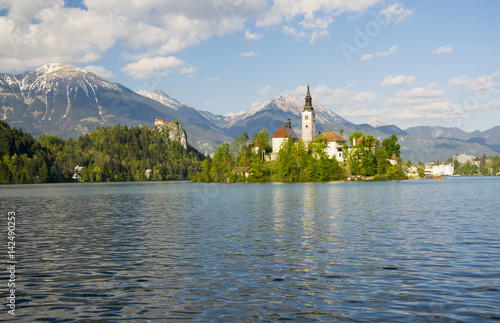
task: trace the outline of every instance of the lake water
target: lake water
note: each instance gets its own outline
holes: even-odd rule
[[[16,317],[9,315],[6,306],[8,271],[0,271],[2,299],[0,319],[69,321],[172,320],[206,322],[342,321],[479,321],[500,320],[500,177],[464,177],[435,180],[382,182],[350,182],[283,184],[210,184],[182,182],[54,184],[0,186],[0,208],[2,215],[2,258],[7,259],[7,212],[16,212]]]

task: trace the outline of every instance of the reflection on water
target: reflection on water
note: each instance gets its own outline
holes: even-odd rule
[[[288,319],[303,321],[404,321],[413,320],[470,321],[500,319],[500,242],[498,238],[500,206],[497,201],[500,182],[498,178],[451,178],[443,181],[415,181],[371,183],[269,184],[197,184],[184,182],[162,183],[117,183],[5,186],[0,187],[0,207],[3,214],[13,210],[17,213],[18,282],[16,320],[28,321],[42,319],[65,320],[155,320],[170,319],[206,321],[274,321]],[[2,310],[0,319],[13,319]]]

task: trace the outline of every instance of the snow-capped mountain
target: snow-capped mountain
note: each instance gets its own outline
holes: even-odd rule
[[[213,127],[208,120],[191,108],[183,105],[166,95],[162,95],[162,102],[140,95],[120,84],[108,81],[90,72],[72,65],[65,65],[54,63],[50,63],[35,70],[16,75],[6,74],[0,74],[0,119],[17,128],[21,128],[35,136],[42,134],[57,135],[63,137],[77,137],[91,131],[100,126],[121,124],[131,126],[147,125],[152,126],[156,117],[168,120],[178,120],[190,134],[189,141],[194,144],[198,142],[207,149],[203,152],[210,152],[215,149],[217,144],[229,139],[217,126]],[[156,99],[161,95],[157,93]]]
[[[141,90],[136,92],[138,93],[138,94],[154,100],[159,102],[163,104],[176,110],[177,110],[184,105],[175,99],[171,98],[166,92],[159,90],[153,91]]]
[[[93,130],[99,126],[110,126],[118,124],[132,126],[144,125],[152,126],[155,118],[180,121],[188,135],[189,143],[204,153],[214,153],[220,143],[230,141],[246,132],[251,136],[265,127],[271,135],[290,118],[295,132],[301,134],[301,114],[305,103],[304,99],[289,95],[283,95],[257,105],[244,112],[222,116],[205,111],[199,111],[180,102],[161,91],[150,92],[144,91],[137,93],[120,84],[111,82],[83,69],[70,65],[50,63],[35,70],[16,75],[0,73],[0,119],[35,136],[45,134],[76,138]],[[318,132],[329,130],[337,132],[343,129],[345,139],[354,131],[360,131],[382,140],[392,134],[396,134],[401,141],[403,154],[411,159],[425,161],[443,157],[437,154],[475,153],[491,155],[495,151],[500,152],[500,127],[496,127],[484,132],[465,133],[459,129],[436,127],[417,127],[403,130],[393,125],[386,125],[378,119],[372,119],[369,124],[355,125],[313,100],[313,104],[316,114],[316,128]],[[453,148],[443,152],[443,143],[438,141],[443,139],[435,137],[444,137],[449,138],[445,145]],[[234,111],[240,111],[246,107],[239,106]],[[425,146],[422,140],[427,140]]]
[[[251,136],[261,130],[265,127],[271,135],[282,125],[286,123],[287,118],[291,118],[292,126],[297,134],[301,134],[302,111],[305,103],[304,99],[289,95],[282,95],[261,104],[256,105],[246,112],[241,112],[237,114],[231,114],[223,116],[219,115],[214,115],[209,112],[202,112],[204,116],[224,129],[226,133],[233,137],[239,136],[245,131]],[[329,109],[320,104],[312,102],[316,113],[317,131],[323,131],[330,128],[335,129],[350,127],[353,124],[339,116]]]
[[[225,127],[229,128],[240,121],[262,113],[267,110],[278,110],[283,113],[295,116],[301,119],[301,115],[304,105],[304,99],[289,95],[282,95],[261,104],[255,106],[250,110],[248,112],[235,115]],[[336,114],[329,109],[318,103],[313,103],[316,114],[316,122],[320,124],[341,123],[350,123]]]
[[[70,117],[75,111],[74,106],[78,103],[78,111],[83,101],[87,101],[84,105],[89,117],[93,117],[97,123],[105,122],[105,118],[109,115],[99,100],[98,92],[114,92],[123,90],[119,85],[105,80],[90,72],[72,65],[65,65],[54,63],[50,63],[33,71],[29,71],[19,75],[0,74],[0,90],[4,96],[5,103],[2,108],[3,120],[7,120],[9,114],[28,117],[41,121],[60,120]],[[13,109],[9,103],[16,99],[24,104],[26,109]]]
[[[390,125],[377,117],[372,117],[368,122],[368,124],[375,128],[382,126],[383,126]]]

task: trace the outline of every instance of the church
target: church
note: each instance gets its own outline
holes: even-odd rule
[[[346,140],[341,137],[337,134],[331,131],[324,132],[316,136],[316,117],[312,102],[312,98],[310,94],[309,84],[307,87],[307,93],[305,99],[305,104],[302,113],[302,140],[307,145],[318,137],[324,138],[327,142],[327,146],[326,151],[329,158],[335,158],[340,162],[344,161],[343,146]],[[275,160],[284,141],[289,140],[297,141],[299,138],[292,128],[290,119],[288,117],[286,124],[281,126],[274,134],[272,137],[272,152],[270,158],[271,160]]]

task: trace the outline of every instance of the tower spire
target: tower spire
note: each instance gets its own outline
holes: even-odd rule
[[[309,83],[307,86],[307,92],[305,100],[305,104],[304,108],[302,112],[302,139],[306,145],[310,142],[314,140],[316,136],[316,128],[315,113],[314,109],[312,105],[312,98],[310,94]]]
[[[310,94],[309,84],[308,82],[307,88],[307,92],[306,96],[305,101],[304,111],[312,111],[313,109],[312,102],[312,98]]]

